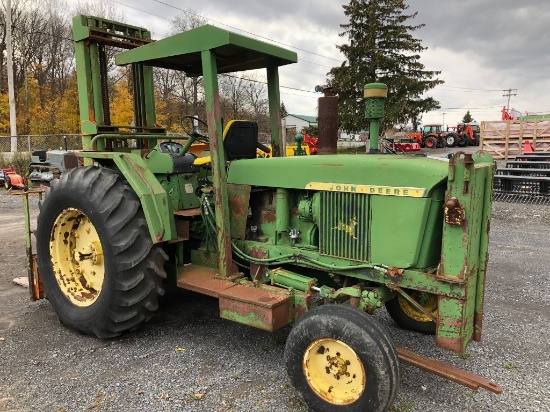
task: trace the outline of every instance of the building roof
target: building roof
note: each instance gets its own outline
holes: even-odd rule
[[[317,123],[317,117],[313,116],[300,115],[296,114],[290,114],[287,116],[292,116],[300,119],[309,123]]]

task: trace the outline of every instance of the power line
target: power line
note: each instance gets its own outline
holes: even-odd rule
[[[281,42],[262,36],[253,33],[215,20],[201,15],[197,13],[191,12],[158,0],[152,0],[154,1],[184,12],[194,14],[195,16],[202,17],[217,24],[223,25],[230,28],[241,31],[248,34],[276,43],[283,45],[283,46],[292,48],[314,55],[339,62],[343,61],[334,58],[322,55]],[[121,5],[153,16],[167,21],[173,21],[173,20],[130,5],[124,3],[116,0],[113,0],[113,2]],[[302,62],[312,64],[318,66],[327,68],[332,69],[333,67],[309,61],[304,59],[300,59],[298,63]]]
[[[510,100],[511,96],[517,96],[517,90],[519,89],[513,89],[509,88],[511,89],[501,90],[504,92],[503,97],[507,97],[508,99],[507,107],[509,110]],[[515,93],[512,93],[513,92]]]
[[[467,91],[475,91],[494,92],[500,92],[503,90],[501,89],[486,89],[470,88],[454,86],[444,85],[440,85],[436,87],[438,87],[455,89]]]
[[[204,18],[217,24],[223,25],[230,28],[241,31],[241,32],[282,45],[288,47],[314,55],[320,57],[339,62],[341,62],[341,60],[313,52],[294,46],[278,41],[272,39],[267,37],[256,34],[252,32],[229,25],[225,23],[220,22],[208,17],[200,15],[198,13],[187,10],[181,8],[159,0],[152,0],[156,2],[181,11],[195,15],[195,16]]]

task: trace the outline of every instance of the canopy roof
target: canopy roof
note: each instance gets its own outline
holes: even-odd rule
[[[165,38],[121,53],[115,56],[116,65],[124,65],[132,63],[141,63],[153,66],[184,71],[191,76],[202,75],[202,68],[201,51],[213,50],[217,59],[217,73],[224,73],[265,68],[271,65],[280,66],[297,62],[297,54],[289,50],[264,42],[244,36],[210,25],[206,25]]]

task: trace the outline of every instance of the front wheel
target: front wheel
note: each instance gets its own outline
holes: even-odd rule
[[[166,255],[159,245],[153,245],[138,197],[120,174],[105,168],[87,167],[73,169],[62,174],[60,179],[53,180],[41,205],[36,235],[38,264],[47,297],[62,322],[71,327],[100,338],[114,337],[127,330],[133,330],[149,319],[157,308],[157,297],[163,294],[162,279],[167,276],[163,268]]]
[[[433,149],[431,148],[436,148],[437,144],[437,139],[433,136],[428,136],[425,141],[425,147],[428,148]]]
[[[447,147],[452,147],[456,146],[457,142],[458,135],[457,134],[452,132],[453,133],[448,133],[446,136],[446,143]]]
[[[5,175],[4,179],[4,186],[6,190],[12,189],[11,188],[12,186],[10,177],[8,176],[10,175]]]
[[[397,394],[399,383],[399,374],[398,359],[394,346],[387,332],[371,316],[351,307],[339,305],[324,305],[311,310],[298,320],[289,335],[285,349],[285,362],[288,375],[294,387],[310,408],[314,411],[326,412],[341,411],[386,411],[392,404]]]

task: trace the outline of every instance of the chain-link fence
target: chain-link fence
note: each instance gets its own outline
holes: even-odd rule
[[[82,142],[81,135],[71,134],[58,134],[54,135],[23,135],[17,136],[17,152],[31,152],[37,150],[54,150],[58,149],[65,150],[76,150],[82,148]],[[11,136],[0,136],[0,152],[11,152]]]

